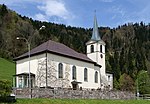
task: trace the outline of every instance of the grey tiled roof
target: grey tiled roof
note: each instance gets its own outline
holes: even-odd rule
[[[42,53],[47,52],[63,56],[72,58],[88,62],[94,63],[96,62],[94,62],[85,55],[86,54],[79,53],[70,48],[63,44],[50,40],[34,48],[30,51],[30,54],[31,56]],[[28,52],[20,56],[15,58],[14,60],[17,60],[28,57]]]

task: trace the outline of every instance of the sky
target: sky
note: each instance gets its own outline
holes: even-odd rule
[[[17,12],[17,13],[23,15],[21,16],[26,16],[35,20],[37,20],[55,23],[62,24],[69,26],[81,27],[86,28],[91,28],[93,27],[94,15],[96,14],[99,27],[100,26],[114,28],[118,26],[118,25],[122,25],[126,23],[131,23],[140,22],[142,21],[147,24],[150,23],[150,0],[0,0],[0,4],[4,4],[10,9]]]

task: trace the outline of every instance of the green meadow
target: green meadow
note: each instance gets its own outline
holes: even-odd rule
[[[95,100],[91,99],[44,99],[40,98],[38,99],[17,99],[17,102],[14,104],[150,104],[150,100],[97,100],[93,99]]]
[[[12,81],[12,77],[13,79],[12,75],[15,75],[15,63],[14,63],[2,58],[0,58],[0,80],[4,79]]]

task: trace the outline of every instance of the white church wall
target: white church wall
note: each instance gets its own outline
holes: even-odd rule
[[[98,53],[98,57],[99,55],[98,59],[98,63],[102,66],[101,69],[101,74],[104,75],[105,75],[106,71],[105,68],[106,70],[105,63],[105,54],[101,53]],[[101,56],[102,54],[102,58]]]
[[[101,71],[99,70],[101,70],[99,66],[95,66],[94,70],[95,68],[95,73],[97,70],[98,74],[98,81],[99,87],[97,88],[101,88]],[[95,76],[94,77],[95,79]]]
[[[29,58],[28,57],[17,61],[16,62],[16,67],[17,71],[16,69],[16,74],[25,73],[29,73]],[[45,57],[45,54],[41,54],[39,55],[38,55],[30,57],[30,72],[36,74],[36,70],[38,66],[37,65],[39,59],[43,59],[44,61]]]
[[[105,44],[101,39],[99,42],[91,41],[87,42],[87,46],[86,51],[87,53],[91,53],[91,45],[94,45],[94,49],[96,52],[100,52],[100,45],[102,45],[102,53],[105,53]]]
[[[113,74],[107,73],[106,73],[108,84],[109,86],[110,84],[110,89],[113,89]]]
[[[90,53],[91,53],[91,45],[95,46],[94,47],[94,50],[97,51],[97,47],[96,46],[98,45],[94,44],[91,44],[94,42],[90,41],[89,42],[87,45],[87,51],[85,52]]]
[[[29,73],[29,58],[28,57],[20,60],[18,60],[16,62],[16,74],[27,73]],[[35,55],[37,56],[30,57],[30,72],[34,74],[36,74],[36,73],[38,66],[38,60],[44,60],[45,58],[45,54],[41,54],[39,55]],[[17,82],[16,80],[17,84],[17,88],[19,86],[18,83],[18,77],[16,78]]]
[[[55,62],[56,64],[56,68],[58,72],[58,65],[60,63],[62,63],[65,70],[66,65],[69,65],[70,67],[69,83],[69,87],[70,85],[72,88],[71,82],[75,80],[72,80],[72,66],[75,65],[76,67],[77,73],[77,77],[76,81],[79,82],[83,83],[78,85],[80,86],[78,87],[87,88],[96,88],[100,87],[100,83],[95,83],[94,80],[94,76],[95,72],[94,68],[94,64],[85,62],[78,60],[73,59],[65,57],[52,54],[48,54],[48,60],[51,60]],[[87,82],[85,81],[84,80],[84,68],[87,68],[88,72],[88,80]],[[56,75],[58,79],[58,73]]]
[[[101,69],[101,75],[105,77],[106,77],[106,72],[105,68],[106,70],[105,63],[105,45],[102,40],[102,43],[101,41],[97,43],[92,41],[89,41],[88,45],[87,43],[87,56],[92,60],[95,62],[98,62],[96,63],[102,66]],[[91,45],[94,45],[94,51],[92,54],[91,51]],[[100,51],[100,45],[102,45],[102,54]]]
[[[94,52],[95,53],[87,54],[87,55],[92,61],[97,62],[98,61],[97,58],[98,54]]]
[[[82,76],[80,76],[80,80],[79,81],[81,80],[82,84],[81,83],[80,87],[85,88],[89,88],[89,89],[93,88],[96,89],[100,87],[99,77],[98,75],[98,83],[95,83],[95,70],[87,68],[88,70],[88,80],[86,81],[84,81],[84,70],[83,67],[80,71],[79,69],[80,73],[82,73]],[[99,71],[98,70],[98,74],[99,76]]]
[[[56,70],[55,75],[57,79],[58,77],[58,64],[61,63],[63,64],[64,74],[64,78],[66,75],[65,76],[66,72],[65,71],[67,66],[69,69],[68,80],[70,81],[64,80],[64,82],[60,82],[63,80],[59,79],[59,83],[53,83],[53,85],[50,85],[49,83],[53,82],[51,81],[48,79],[47,78],[48,82],[48,86],[56,87],[57,84],[57,87],[62,87],[62,83],[64,83],[63,87],[64,86],[68,87],[72,87],[72,86],[71,82],[75,80],[72,79],[72,66],[74,65],[76,66],[77,74],[76,72],[77,76],[76,82],[81,82],[81,84],[79,84],[79,89],[80,87],[84,88],[88,88],[91,89],[91,88],[95,89],[100,88],[100,71],[98,66],[98,68],[94,68],[94,64],[70,58],[61,56],[48,53],[47,56],[47,64],[51,63],[49,62],[54,62],[50,64],[54,64]],[[34,56],[30,58],[30,72],[36,75],[36,77],[37,77],[37,73],[39,61],[44,61],[45,66],[44,64],[43,66],[44,70],[46,69],[46,65],[45,61],[46,57],[46,53],[43,54]],[[28,58],[24,58],[26,59],[18,60],[16,63],[16,74],[24,73],[28,73],[29,71],[29,65]],[[36,86],[42,87],[47,85],[45,83],[46,81],[45,76],[44,74],[43,79],[41,79],[39,83],[37,83],[38,81],[36,80],[37,78],[35,78]],[[84,81],[84,68],[87,68],[88,72],[88,81]],[[95,73],[96,69],[98,73],[98,83],[95,83]],[[49,68],[50,65],[48,65],[48,69]],[[18,78],[17,81],[18,83]],[[18,84],[17,85],[18,87]]]

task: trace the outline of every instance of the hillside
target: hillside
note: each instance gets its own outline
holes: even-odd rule
[[[0,79],[6,79],[12,81],[12,75],[15,75],[15,64],[14,63],[2,58],[0,58]]]
[[[31,44],[31,48],[33,48],[46,41],[50,39],[64,44],[73,49],[77,51],[82,53],[86,53],[86,48],[85,44],[90,38],[92,34],[92,29],[88,29],[76,27],[66,26],[62,24],[53,24],[55,23],[37,21],[27,17],[19,15],[15,12],[10,10],[4,5],[0,5],[0,57],[11,60],[15,57],[20,55],[27,51],[27,46],[25,41],[21,40],[16,40],[16,37],[22,37],[27,39]],[[112,29],[108,27],[99,27],[99,31],[103,40],[106,42],[106,66],[107,66],[106,70],[113,73],[115,81],[115,83],[118,82],[121,77],[124,73],[129,75],[134,82],[136,81],[137,75],[140,70],[145,70],[150,72],[150,24],[146,25],[142,22],[138,23],[128,23],[117,27]],[[46,28],[41,30],[38,29],[43,25],[47,27]],[[100,21],[99,17],[98,19],[97,17],[98,21]]]

